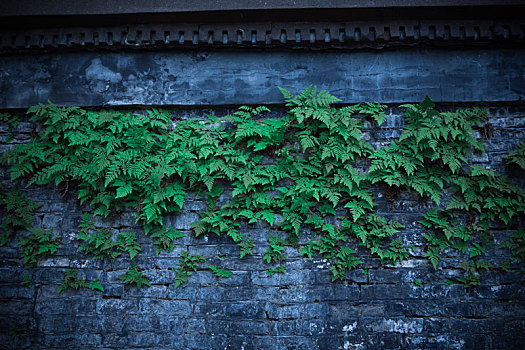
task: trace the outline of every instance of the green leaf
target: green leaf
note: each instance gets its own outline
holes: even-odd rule
[[[253,249],[255,245],[252,238],[249,239],[243,242],[238,243],[238,245],[241,249],[240,254],[240,259],[241,259],[247,255],[253,255]]]
[[[22,285],[27,288],[32,289],[33,287],[32,280],[31,282],[31,277],[28,275],[23,275],[23,278]]]
[[[133,192],[133,187],[131,183],[129,182],[124,185],[125,186],[119,187],[117,189],[115,198],[120,198],[125,197]]]
[[[210,265],[208,266],[216,276],[218,278],[227,278],[231,276],[232,275],[232,271],[231,270],[227,270],[221,267],[217,267],[216,265]]]
[[[79,278],[78,275],[78,271],[71,269],[68,268],[66,271],[65,276],[61,284],[58,289],[59,294],[60,293],[68,289],[73,289],[77,290],[82,287],[87,287],[87,284],[83,278]]]
[[[147,276],[142,273],[135,262],[132,262],[131,266],[130,267],[127,272],[118,276],[117,275],[117,279],[121,280],[126,284],[135,284],[138,289],[140,289],[143,285],[150,286],[150,284],[147,278]]]
[[[90,282],[89,288],[92,290],[97,290],[103,292],[104,290],[103,286],[102,286],[100,281],[97,277],[95,280]]]
[[[272,276],[275,274],[285,274],[286,272],[285,267],[284,265],[280,265],[274,268],[271,268],[267,269],[267,271],[268,275]]]

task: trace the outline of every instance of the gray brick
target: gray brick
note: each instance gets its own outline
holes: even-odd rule
[[[191,304],[187,301],[179,300],[167,300],[142,298],[138,300],[139,308],[139,312],[143,314],[170,315],[177,315],[186,316],[192,314],[192,308]]]
[[[366,300],[371,299],[377,299],[381,300],[385,299],[396,300],[402,299],[421,298],[423,295],[423,291],[415,287],[409,285],[397,284],[385,284],[381,285],[366,285],[362,286],[361,291],[361,298]]]
[[[361,321],[367,331],[372,332],[381,332],[396,333],[413,334],[422,333],[423,329],[423,319],[416,319],[412,318],[408,319],[397,318],[397,319],[390,318],[388,319],[365,319]]]
[[[133,313],[137,313],[139,309],[138,302],[137,300],[109,299],[100,299],[96,301],[96,311],[98,314],[117,315],[128,314]]]

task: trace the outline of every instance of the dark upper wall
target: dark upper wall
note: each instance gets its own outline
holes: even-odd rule
[[[199,105],[264,104],[283,103],[277,85],[293,91],[300,91],[311,84],[330,91],[345,103],[376,101],[392,103],[418,102],[428,95],[438,102],[523,101],[525,97],[525,50],[507,49],[496,50],[476,49],[463,50],[413,49],[376,52],[304,52],[277,51],[267,52],[187,51],[124,53],[76,53],[35,56],[0,56],[0,108],[24,108],[49,100],[61,105],[97,106],[102,105]]]
[[[248,10],[281,9],[317,9],[334,8],[343,9],[413,7],[472,6],[516,5],[525,4],[524,0],[364,0],[358,1],[336,0],[327,1],[307,0],[245,0],[233,1],[211,0],[192,1],[182,0],[152,0],[148,1],[132,0],[118,0],[112,1],[90,0],[79,2],[73,2],[65,0],[57,0],[49,2],[43,2],[31,0],[21,0],[17,1],[5,1],[0,4],[0,12],[5,16],[50,15],[71,15],[92,14],[96,15],[107,14],[142,13],[194,12],[201,11]]]
[[[314,1],[310,0],[294,1],[290,0],[280,1],[271,0],[267,1],[219,1],[215,0],[195,1],[169,1],[163,0],[145,1],[105,1],[95,0],[78,2],[64,1],[41,2],[29,0],[0,2],[0,28],[32,28],[78,26],[104,26],[145,23],[218,23],[274,21],[348,21],[381,19],[385,20],[462,19],[523,19],[521,13],[525,13],[525,0],[385,0],[347,1]]]

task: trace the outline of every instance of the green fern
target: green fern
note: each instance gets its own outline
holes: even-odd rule
[[[133,259],[141,250],[140,246],[136,240],[136,234],[131,232],[121,232],[117,237],[117,244],[119,249],[125,252],[128,252],[131,259]]]
[[[283,240],[279,237],[274,235],[270,235],[268,239],[269,247],[265,253],[263,259],[268,263],[281,263],[285,258],[283,253],[284,249],[283,244]]]
[[[188,277],[192,275],[192,271],[193,272],[197,271],[198,265],[199,263],[203,263],[205,260],[202,256],[198,255],[189,255],[187,251],[181,250],[181,256],[179,260],[179,265],[177,269],[172,268],[176,275],[174,282],[174,288],[178,288],[182,284],[187,282]]]
[[[20,123],[20,119],[18,116],[9,114],[10,113],[0,113],[0,122],[5,123],[8,125],[9,131],[12,131],[17,128],[18,124]]]
[[[23,195],[15,188],[14,188],[7,192],[0,192],[0,208],[4,214],[3,215],[0,222],[0,229],[3,233],[0,236],[0,246],[6,245],[12,235],[19,230],[23,229],[27,229],[31,227],[33,220],[34,211],[40,208],[40,204],[35,203]]]
[[[284,274],[286,273],[285,266],[283,265],[279,265],[279,266],[272,268],[267,269],[267,271],[268,275],[272,276],[275,274]]]
[[[99,279],[99,278],[94,279],[96,280],[91,281],[88,287],[90,289],[94,291],[99,291],[103,292],[104,290],[104,289]]]
[[[503,157],[507,162],[508,163],[513,163],[520,167],[520,168],[525,169],[525,142],[521,142],[518,146],[518,149],[508,154],[504,157]]]
[[[375,214],[375,188],[394,188],[419,194],[424,203],[429,199],[441,207],[425,214],[421,223],[427,231],[424,237],[428,243],[424,254],[436,268],[444,250],[455,250],[474,265],[465,270],[466,285],[473,285],[484,270],[493,268],[482,259],[492,245],[488,228],[493,222],[506,225],[520,224],[525,208],[525,197],[521,190],[493,171],[469,164],[472,155],[485,152],[483,143],[473,130],[487,120],[487,112],[482,109],[459,110],[452,112],[438,112],[428,96],[422,103],[403,106],[405,124],[401,137],[389,146],[376,149],[367,142],[363,132],[365,120],[373,120],[376,128],[388,119],[387,106],[377,103],[365,103],[348,106],[334,105],[341,100],[311,85],[301,93],[294,93],[280,88],[289,111],[278,118],[268,118],[266,107],[241,106],[237,111],[221,120],[211,116],[201,119],[174,119],[171,111],[153,108],[142,113],[119,111],[89,111],[79,108],[40,104],[28,110],[32,120],[42,125],[42,130],[30,143],[17,145],[4,156],[13,180],[23,178],[31,185],[53,184],[62,188],[77,188],[76,195],[80,202],[91,207],[91,212],[84,215],[79,228],[80,251],[99,259],[119,257],[124,251],[132,260],[141,250],[134,233],[113,234],[111,230],[95,227],[90,216],[113,217],[128,208],[132,208],[146,235],[153,240],[157,253],[175,248],[175,241],[185,234],[164,226],[163,216],[180,214],[189,198],[195,196],[207,202],[207,208],[199,213],[200,219],[192,224],[194,235],[225,235],[239,246],[240,257],[253,254],[254,239],[243,240],[245,228],[255,225],[269,226],[283,234],[284,239],[272,234],[268,236],[269,247],[262,257],[267,263],[280,264],[286,259],[284,246],[299,248],[309,258],[318,255],[330,260],[333,280],[343,279],[347,271],[362,263],[351,244],[360,245],[382,262],[395,264],[409,257],[409,252],[399,235],[402,225]],[[0,227],[5,232],[0,241],[4,245],[12,232],[30,227],[35,206],[13,195],[11,199],[0,198],[0,206],[7,212]],[[175,287],[181,286],[204,259],[184,252],[176,272]],[[513,237],[504,245],[520,260],[522,239]],[[518,150],[507,157],[507,161],[520,165],[521,144]],[[311,231],[314,236],[307,245],[300,244],[305,229]],[[280,273],[284,265],[269,268],[269,273]]]
[[[344,279],[345,273],[348,270],[354,269],[359,265],[363,263],[363,261],[359,259],[356,255],[356,251],[353,250],[346,247],[341,247],[341,250],[336,254],[335,259],[330,269],[332,273],[332,281],[339,279]]]
[[[185,235],[179,231],[175,230],[172,228],[158,227],[150,231],[150,237],[155,239],[154,243],[156,247],[156,255],[160,254],[160,252],[165,251],[172,251],[176,246],[175,240],[185,237]]]
[[[27,267],[35,267],[40,260],[50,254],[54,254],[58,250],[60,238],[59,236],[52,239],[52,230],[50,229],[46,231],[42,229],[27,228],[31,235],[20,239],[18,243],[22,248],[22,257]]]
[[[143,274],[137,265],[136,262],[132,262],[130,268],[124,274],[117,276],[117,279],[122,280],[126,284],[134,284],[140,289],[143,285],[150,286],[147,276]],[[93,289],[95,289],[96,285],[93,285]]]
[[[123,254],[116,249],[123,244],[115,242],[112,238],[113,234],[107,229],[103,228],[95,232],[91,233],[87,232],[82,232],[78,235],[77,239],[86,242],[79,247],[78,251],[93,255],[93,259],[101,259],[108,258],[113,259]]]
[[[517,165],[522,169],[525,169],[525,142],[521,142],[518,146],[517,150],[510,153],[503,158],[508,162],[506,163],[513,163]]]
[[[78,272],[77,270],[68,268],[65,273],[65,276],[61,284],[58,289],[59,294],[60,293],[68,289],[73,289],[77,290],[82,287],[86,287],[88,286],[86,282],[83,278],[79,278],[78,276]]]
[[[22,284],[25,288],[32,289],[33,287],[32,281],[31,280],[31,276],[27,275],[23,275],[23,279]]]
[[[241,249],[240,253],[240,257],[241,259],[247,255],[253,255],[253,248],[256,246],[251,238],[247,240],[239,243],[238,244]]]
[[[471,288],[480,285],[480,275],[477,271],[476,263],[464,261],[458,266],[468,274],[464,277],[454,279],[449,279],[444,283],[447,285],[458,284],[462,284],[467,288]]]
[[[509,259],[509,264],[515,262],[519,264],[525,261],[525,230],[520,229],[514,232],[510,238],[499,245],[499,248],[505,248],[510,250],[512,256],[510,260]]]
[[[212,272],[216,275],[217,279],[222,278],[227,278],[231,276],[233,271],[225,269],[221,267],[217,267],[216,265],[211,265],[209,266],[208,266]]]

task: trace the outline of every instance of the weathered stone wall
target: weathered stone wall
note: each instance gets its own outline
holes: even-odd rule
[[[337,95],[344,103],[356,103],[366,101],[378,101],[385,103],[421,102],[427,95],[440,102],[503,101],[523,101],[525,97],[525,49],[447,48],[443,49],[416,47],[412,49],[394,49],[382,51],[343,52],[339,51],[246,51],[242,52],[222,51],[184,51],[104,53],[59,53],[55,54],[7,56],[0,57],[0,108],[25,108],[49,99],[58,105],[81,106],[122,105],[151,105],[204,106],[283,103],[277,85],[292,91],[301,91],[311,84]]]
[[[0,249],[0,349],[112,349],[135,348],[160,349],[389,349],[395,348],[430,349],[521,349],[525,339],[525,281],[515,268],[506,273],[493,271],[484,273],[479,287],[467,290],[459,285],[445,286],[445,278],[459,275],[457,255],[447,255],[436,272],[424,257],[423,229],[417,222],[430,205],[407,193],[390,203],[378,188],[378,213],[404,223],[403,240],[415,246],[409,259],[395,266],[382,265],[361,249],[359,253],[368,270],[358,269],[347,274],[345,281],[332,283],[328,263],[322,259],[306,260],[293,248],[286,248],[286,274],[269,276],[261,257],[268,246],[268,226],[250,225],[244,232],[255,241],[254,255],[239,260],[239,248],[227,237],[193,237],[190,228],[205,204],[188,197],[182,215],[168,218],[166,223],[187,234],[173,252],[156,255],[152,241],[136,224],[130,211],[110,222],[96,222],[101,226],[137,232],[143,250],[135,259],[150,279],[151,288],[128,288],[116,277],[129,268],[129,260],[123,257],[110,261],[95,261],[79,252],[76,237],[83,209],[70,192],[64,201],[54,188],[31,187],[22,191],[42,206],[35,215],[34,227],[52,228],[54,233],[62,236],[60,250],[33,269],[25,269],[14,241]],[[351,52],[339,51],[185,51],[105,53],[95,52],[58,53],[53,55],[0,55],[0,108],[16,112],[49,99],[59,105],[103,106],[156,105],[176,106],[176,113],[184,117],[227,114],[232,104],[270,104],[275,116],[283,112],[282,99],[276,85],[298,92],[311,84],[326,89],[346,103],[377,101],[391,104],[389,120],[380,127],[368,127],[364,136],[374,143],[388,143],[399,136],[403,125],[399,103],[419,102],[428,94],[442,110],[464,106],[488,106],[494,131],[492,137],[486,140],[487,155],[473,160],[507,175],[512,181],[525,189],[525,178],[521,172],[503,165],[501,157],[525,140],[525,49],[453,48],[443,49],[420,46],[408,49]],[[180,287],[174,290],[173,281],[181,249],[204,256],[208,261]],[[57,290],[67,268],[75,268],[88,280],[99,278],[106,291],[97,293],[86,288],[59,294]],[[12,142],[6,124],[0,124],[0,153],[14,144],[29,141],[36,126],[26,120],[16,128]],[[233,271],[231,278],[217,280],[204,266],[217,264]],[[0,178],[3,187],[13,187],[5,166],[1,167]],[[30,274],[34,286],[31,290],[21,285],[23,274]],[[495,249],[489,254],[492,261],[501,260],[503,251]],[[497,238],[510,234],[499,227],[491,228]],[[302,242],[310,239],[305,231]],[[424,284],[417,287],[415,277]]]
[[[64,201],[54,188],[31,187],[23,192],[43,206],[35,215],[35,227],[51,228],[62,237],[58,253],[40,262],[37,268],[28,271],[23,267],[17,247],[11,244],[0,249],[0,347],[8,349],[111,349],[134,348],[161,349],[382,349],[404,348],[415,349],[519,349],[525,340],[525,293],[523,276],[514,269],[506,273],[488,272],[483,274],[481,286],[468,290],[458,285],[444,286],[445,277],[457,276],[457,256],[447,255],[436,272],[424,257],[423,229],[417,222],[428,207],[414,196],[404,194],[393,203],[389,202],[378,192],[379,213],[403,223],[406,227],[403,233],[404,242],[416,245],[409,259],[395,266],[383,265],[360,249],[367,270],[358,269],[347,274],[345,281],[332,283],[326,260],[306,260],[295,249],[287,248],[286,274],[268,276],[262,256],[267,247],[267,227],[259,224],[246,227],[247,235],[256,241],[255,255],[240,260],[238,247],[227,237],[192,237],[190,225],[205,204],[189,198],[181,215],[167,219],[168,224],[186,233],[174,251],[156,256],[152,242],[135,223],[132,213],[125,213],[113,222],[97,222],[116,228],[136,231],[143,250],[135,259],[153,284],[148,288],[129,288],[115,278],[129,268],[129,260],[123,257],[110,261],[95,261],[76,251],[79,243],[75,240],[82,209],[70,194]],[[486,140],[487,155],[474,160],[508,175],[513,182],[524,185],[523,174],[507,168],[501,163],[501,156],[516,148],[517,144],[525,139],[525,106],[488,104],[494,130],[492,138]],[[181,248],[205,256],[208,264],[217,264],[234,271],[230,278],[217,280],[208,269],[195,272],[186,284],[174,290],[174,272],[168,269],[177,266]],[[99,277],[105,289],[102,293],[83,289],[59,294],[57,290],[67,267],[78,268],[81,276],[89,280]],[[399,136],[403,121],[398,108],[391,107],[389,121],[380,127],[368,128],[365,135],[375,142],[386,142]],[[13,143],[30,140],[34,125],[26,121],[17,126]],[[6,150],[9,133],[5,125],[1,125],[1,151]],[[177,112],[183,116],[202,116],[205,110],[182,109]],[[22,276],[27,273],[31,275],[34,289],[22,287]],[[221,116],[229,111],[216,106],[206,111]],[[2,185],[11,186],[6,169],[2,169]],[[498,260],[502,251],[495,250],[489,254],[493,260]],[[493,227],[496,238],[506,234]],[[414,277],[423,282],[422,286],[414,285]],[[440,109],[455,108],[449,105],[439,105]],[[13,331],[20,332],[21,337],[13,337]],[[275,107],[277,115],[283,110]],[[303,243],[309,239],[305,232]]]

